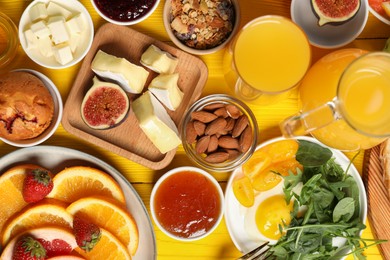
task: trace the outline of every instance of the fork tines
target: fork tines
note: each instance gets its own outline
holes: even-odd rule
[[[237,259],[238,260],[242,260],[253,259],[251,260],[267,259],[269,255],[267,253],[269,251],[269,247],[265,248],[268,244],[270,242],[265,242],[258,247],[254,249],[246,254]],[[267,258],[262,258],[265,257]],[[267,254],[267,256],[265,255]],[[265,250],[262,250],[263,249]]]

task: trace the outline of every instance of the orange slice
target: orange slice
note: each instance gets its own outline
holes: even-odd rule
[[[81,198],[91,196],[98,194],[105,197],[113,198],[121,203],[125,204],[125,198],[122,190],[119,185],[111,176],[104,172],[94,168],[82,166],[68,167],[54,176],[53,180],[54,186],[48,197],[71,203]]]
[[[90,252],[86,252],[78,247],[74,250],[86,259],[89,260],[104,259],[127,260],[131,260],[131,256],[129,254],[126,247],[113,235],[105,229],[101,228],[101,238],[95,246]]]
[[[16,236],[7,244],[2,253],[0,259],[12,259],[14,247],[19,238],[23,236],[28,234],[35,238],[40,238],[46,241],[52,241],[56,239],[60,239],[64,241],[69,245],[70,245],[71,249],[76,249],[77,245],[75,238],[71,230],[66,229],[58,227],[42,227],[44,228],[39,228],[27,230],[24,232]]]
[[[2,246],[6,245],[10,239],[17,235],[30,229],[41,227],[56,226],[67,228],[72,228],[73,222],[73,216],[66,211],[66,205],[62,202],[51,199],[46,199],[41,202],[25,208],[20,212],[11,218],[4,226],[2,234]]]
[[[71,215],[81,214],[83,218],[86,218],[90,221],[98,226],[107,230],[119,239],[128,249],[131,255],[134,255],[137,249],[139,240],[138,229],[136,224],[132,216],[127,211],[111,202],[110,202],[105,199],[94,197],[88,197],[76,201],[68,206],[67,210]]]
[[[250,207],[253,206],[254,202],[254,191],[250,180],[247,176],[243,176],[243,177],[234,180],[232,184],[233,192],[236,198],[240,203],[242,205],[246,207]]]

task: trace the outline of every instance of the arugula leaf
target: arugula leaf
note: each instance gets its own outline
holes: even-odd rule
[[[333,211],[333,222],[336,223],[341,221],[346,222],[347,222],[353,217],[355,210],[355,201],[354,199],[350,197],[346,197],[339,201],[335,207]]]
[[[309,141],[303,140],[298,140],[299,144],[299,146],[298,150],[296,154],[296,160],[306,167],[317,167],[325,164],[332,156],[333,155],[331,150],[320,145]]]

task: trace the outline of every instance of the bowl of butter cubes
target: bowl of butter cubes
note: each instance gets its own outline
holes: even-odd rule
[[[19,39],[22,47],[26,54],[36,63],[44,67],[52,69],[63,69],[74,65],[83,59],[92,45],[94,34],[94,26],[90,15],[82,3],[76,0],[69,0],[65,1],[55,0],[39,0],[31,2],[23,13],[20,20],[19,27]]]

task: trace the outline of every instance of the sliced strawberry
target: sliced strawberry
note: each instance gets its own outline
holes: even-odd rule
[[[46,251],[47,257],[52,257],[57,256],[70,254],[73,250],[71,245],[70,245],[65,241],[61,239],[55,239],[51,241],[43,240],[45,239],[38,238],[37,240],[40,242],[45,249]]]
[[[74,217],[73,224],[73,230],[76,240],[77,243],[80,248],[87,252],[91,251],[94,247],[99,241],[101,237],[101,233],[100,228],[96,225],[84,219],[77,215]]]
[[[38,241],[31,236],[22,236],[17,242],[14,247],[12,260],[38,260],[45,259],[46,257],[46,251],[39,241]]]
[[[47,195],[48,195],[53,188],[52,174],[49,171],[41,169],[34,169],[27,172],[26,178],[25,178],[22,192],[24,200],[29,203],[37,202],[43,199]]]

